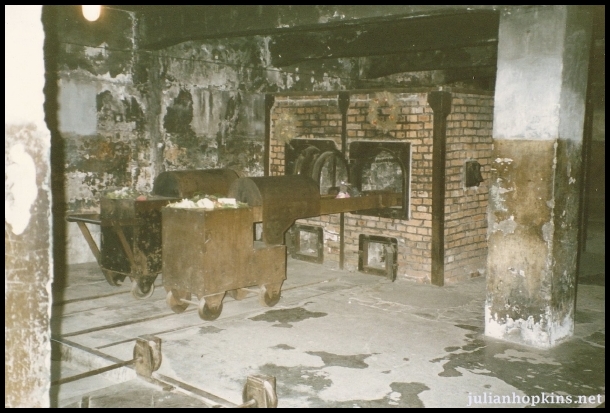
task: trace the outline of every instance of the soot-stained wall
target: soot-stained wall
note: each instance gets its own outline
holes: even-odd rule
[[[165,49],[150,58],[155,60],[156,93],[161,96],[160,109],[161,126],[158,159],[163,168],[168,170],[194,168],[201,169],[224,167],[232,168],[245,176],[263,175],[264,125],[265,114],[264,95],[268,91],[317,89],[326,90],[337,90],[344,87],[342,77],[347,77],[344,72],[352,70],[349,62],[324,70],[308,70],[308,76],[299,76],[300,67],[277,69],[269,66],[268,41],[265,37],[250,37],[209,41],[205,43],[192,41]]]
[[[354,77],[355,64],[351,59],[335,59],[331,62],[321,61],[315,64],[302,64],[278,69],[270,66],[267,37],[252,37],[186,42],[157,51],[139,50],[136,35],[137,18],[133,14],[108,7],[97,22],[85,22],[77,5],[54,8],[57,43],[58,129],[62,146],[65,200],[56,210],[62,214],[98,212],[100,192],[110,188],[126,187],[145,192],[150,191],[156,176],[164,170],[231,168],[244,176],[263,175],[264,151],[265,93],[287,90],[340,90],[349,86],[349,79]],[[75,223],[69,223],[67,230],[67,263],[92,262],[94,258]],[[99,237],[99,227],[89,226],[95,238]]]
[[[62,155],[55,158],[55,170],[64,176],[63,189],[64,199],[56,198],[55,213],[64,214],[79,212],[94,212],[98,207],[100,192],[108,188],[126,186],[144,190],[149,187],[153,169],[145,117],[146,102],[141,85],[135,82],[134,67],[137,60],[134,48],[135,40],[133,36],[134,18],[131,14],[108,8],[97,22],[87,22],[82,16],[79,6],[62,6],[52,8],[53,23],[46,35],[56,41],[47,52],[47,60],[52,58],[56,72],[47,74],[48,78],[57,82],[57,132],[55,152]],[[69,224],[66,233],[68,240],[67,254],[69,262],[94,261],[93,257],[75,224]],[[98,237],[99,228],[94,226],[90,230]]]

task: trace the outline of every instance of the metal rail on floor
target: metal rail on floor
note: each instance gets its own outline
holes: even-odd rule
[[[72,376],[59,379],[51,382],[51,386],[55,386],[83,379],[89,377],[101,374],[123,367],[135,364],[136,359],[130,360],[108,366]]]
[[[239,408],[275,408],[278,404],[276,389],[276,380],[274,376],[258,375],[248,376],[242,394],[243,403],[239,405],[230,402],[205,391],[169,377],[155,373],[160,367],[162,359],[160,338],[152,335],[144,335],[137,338],[133,352],[133,359],[129,360],[116,362],[108,366],[52,381],[50,386],[57,386],[94,376],[124,367],[133,365],[138,377],[163,388],[169,387],[181,391],[197,398],[210,407]],[[92,398],[87,395],[81,399],[80,407],[88,407]],[[55,340],[62,344],[60,340]]]

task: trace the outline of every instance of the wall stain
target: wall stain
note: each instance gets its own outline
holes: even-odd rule
[[[234,120],[236,116],[237,112],[237,108],[241,103],[241,98],[240,94],[236,94],[237,98],[231,96],[227,102],[226,109],[225,117],[223,117],[227,120]]]
[[[99,210],[99,204],[98,200],[94,199],[77,199],[71,201],[67,203],[67,210],[72,213],[84,211],[93,211],[97,209]]]
[[[209,151],[202,151],[202,142],[207,138],[196,135],[192,128],[191,123],[193,119],[193,100],[190,92],[183,88],[179,92],[177,97],[173,101],[166,109],[166,113],[163,119],[163,124],[166,134],[166,150],[173,150],[176,156],[169,156],[169,154],[164,154],[164,161],[167,165],[167,169],[209,169],[215,167],[212,165],[206,165],[205,161],[202,162],[202,158],[209,161],[215,156]],[[203,144],[204,148],[207,149],[207,145]],[[197,168],[192,166],[197,164]]]
[[[49,148],[49,134],[44,130],[40,130],[33,122],[24,125],[7,123],[5,129],[5,191],[19,192],[20,180],[16,180],[11,189],[7,170],[20,158],[29,164],[25,171],[32,176],[27,176],[32,191],[24,203],[14,200],[13,208],[28,209],[30,215],[25,226],[15,233],[9,220],[5,218],[5,407],[49,407],[50,347],[50,329],[51,285],[54,276],[50,269],[53,264],[50,221],[51,207]],[[14,172],[15,178],[24,176],[24,168],[17,168]],[[6,203],[10,202],[8,193]],[[57,279],[62,274],[56,274]]]
[[[72,212],[89,211],[99,206],[98,193],[109,187],[129,187],[143,191],[150,190],[154,179],[162,170],[232,168],[244,176],[259,176],[263,174],[264,132],[264,93],[293,88],[282,75],[268,71],[268,39],[260,36],[228,39],[212,39],[205,42],[191,41],[165,49],[154,55],[135,53],[134,46],[135,23],[131,14],[111,9],[104,17],[113,27],[113,31],[101,30],[108,25],[93,25],[83,20],[78,6],[57,7],[57,19],[54,23],[59,43],[57,54],[60,78],[71,78],[90,83],[98,90],[95,103],[97,135],[62,136],[66,143],[66,171],[73,178],[67,187],[68,210]],[[340,64],[324,70],[342,84],[346,68]],[[299,88],[321,90],[327,87],[327,78],[310,84],[308,76]],[[259,70],[244,69],[259,66]]]
[[[127,166],[131,157],[131,149],[128,143],[120,141],[113,141],[101,136],[97,136],[84,139],[73,138],[75,139],[66,138],[66,143],[68,156],[66,160],[66,173],[78,171],[97,173],[110,173],[121,179],[128,179]]]
[[[244,136],[234,136],[226,140],[225,144],[222,148],[218,148],[218,155],[219,163],[225,167],[243,171],[244,176],[260,176],[259,171],[264,162],[263,156],[264,152],[264,146],[263,142],[255,141]]]
[[[115,103],[111,91],[107,90],[100,93],[96,95],[96,106],[98,118],[98,123],[109,120],[113,122],[116,121],[121,121],[115,117],[115,113],[120,111],[120,108]]]
[[[121,101],[124,107],[125,119],[128,122],[135,122],[136,130],[140,132],[144,132],[145,128],[144,113],[141,107],[136,98],[133,96],[129,99],[122,99]]]
[[[226,144],[227,139],[235,130],[239,121],[239,108],[242,103],[241,96],[238,92],[235,96],[229,96],[226,103],[225,112],[220,123],[220,127],[216,137],[217,145],[220,148]]]
[[[191,93],[185,89],[181,89],[177,97],[173,101],[171,105],[167,107],[167,111],[163,121],[164,129],[169,133],[180,134],[193,133],[190,125],[193,118],[193,101]]]
[[[568,336],[570,328],[563,320],[570,320],[575,299],[576,245],[576,218],[562,211],[578,209],[574,199],[575,189],[569,178],[570,172],[564,175],[561,170],[578,171],[576,157],[580,152],[579,148],[561,141],[519,140],[507,140],[499,139],[494,141],[494,176],[492,187],[513,189],[504,193],[502,209],[497,205],[490,205],[489,248],[487,263],[487,311],[494,316],[497,323],[508,324],[515,320],[533,320],[543,333],[554,342]],[[519,329],[527,334],[520,326],[515,326],[515,332]],[[511,163],[505,163],[502,159],[512,159]],[[528,340],[524,334],[519,340]]]
[[[110,8],[106,8],[102,17],[108,24],[92,24],[82,18],[82,13],[79,6],[71,6],[56,7],[57,18],[54,23],[54,27],[63,43],[58,49],[60,68],[71,70],[84,70],[96,76],[109,76],[113,78],[130,72],[132,68],[133,28],[133,19],[129,13]]]

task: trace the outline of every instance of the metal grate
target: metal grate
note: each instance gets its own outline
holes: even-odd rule
[[[402,206],[362,211],[352,211],[357,214],[406,220],[410,219],[411,148],[411,144],[407,142],[367,141],[355,141],[350,144],[349,151],[350,179],[355,188],[362,192],[373,190],[388,190],[402,194]]]
[[[393,281],[396,279],[397,269],[397,242],[396,238],[359,234],[359,258],[358,271],[365,273],[384,276]]]
[[[290,231],[290,237],[288,237],[290,242],[289,250],[292,258],[315,263],[323,263],[323,227],[294,224]]]

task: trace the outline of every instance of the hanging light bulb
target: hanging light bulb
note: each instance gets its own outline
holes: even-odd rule
[[[83,5],[82,8],[82,12],[84,17],[89,21],[96,21],[100,16],[101,10],[101,6],[99,5]]]

